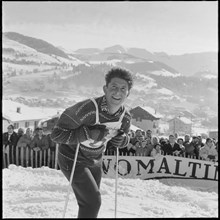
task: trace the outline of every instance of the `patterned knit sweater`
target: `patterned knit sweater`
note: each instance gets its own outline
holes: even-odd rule
[[[77,144],[77,139],[80,143],[91,138],[90,137],[87,130],[83,128],[83,125],[90,126],[96,124],[96,108],[92,100],[88,99],[76,104],[66,109],[61,115],[51,134],[51,139],[55,142],[60,144],[59,149],[59,153],[63,154],[64,156],[69,158],[74,159],[75,152]],[[99,147],[94,149],[86,149],[84,146],[80,147],[77,161],[92,165],[96,164],[101,162],[102,155],[105,150],[105,143]],[[94,99],[97,103],[99,111],[99,122],[102,123],[110,122],[114,122],[118,121],[124,110],[124,107],[122,107],[113,115],[109,114],[105,96],[99,97]],[[129,140],[128,133],[130,127],[131,121],[131,117],[130,113],[126,110],[125,114],[122,120],[121,128],[126,134],[124,141],[122,145],[126,146]]]

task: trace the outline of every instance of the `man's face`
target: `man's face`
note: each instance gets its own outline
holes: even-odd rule
[[[202,137],[200,136],[198,136],[198,142],[202,143],[200,142],[202,142]]]
[[[198,141],[200,140],[196,137],[197,138],[193,138],[193,142],[196,143],[200,142]]]
[[[43,130],[38,130],[38,135],[41,135],[39,136],[43,135]]]
[[[8,129],[8,133],[11,133],[9,134],[13,133],[13,128],[10,126],[8,126],[7,131]]]
[[[151,137],[152,132],[148,130],[146,133],[148,137]]]
[[[211,140],[210,139],[207,143],[207,144],[210,148],[213,144],[213,141]]]
[[[129,94],[128,83],[124,80],[120,78],[112,78],[110,82],[106,87],[106,85],[103,87],[105,95],[106,95],[107,104],[111,106],[109,107],[119,107],[122,105]]]
[[[178,140],[178,144],[183,145],[183,141],[184,140],[180,139]]]
[[[136,131],[136,136],[142,136],[142,132],[139,130]]]
[[[175,143],[175,137],[174,136],[170,136],[169,139],[170,144],[171,143]]]
[[[33,133],[32,129],[27,129],[26,132],[27,135],[32,135]]]
[[[189,135],[185,135],[185,141],[189,141],[190,140],[190,136]]]

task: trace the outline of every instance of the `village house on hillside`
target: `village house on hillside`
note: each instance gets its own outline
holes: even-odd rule
[[[182,111],[183,116],[187,118],[192,120],[195,119],[196,119],[196,115],[191,112],[187,110],[183,110],[185,111]]]
[[[59,111],[57,114],[50,117],[49,118],[40,120],[38,124],[39,127],[42,127],[45,133],[51,133],[51,132],[53,128],[57,122],[61,114]],[[131,125],[130,130],[134,131],[134,132],[139,129],[142,130],[144,130],[132,124]]]
[[[33,130],[37,127],[40,120],[48,118],[48,113],[43,113],[43,112],[32,107],[27,106],[23,104],[9,100],[3,100],[3,113],[2,117],[3,121],[3,132],[6,132],[9,124],[13,124],[16,130],[17,129],[21,127],[24,128],[31,127]]]
[[[145,131],[150,130],[154,133],[158,133],[159,129],[159,121],[162,116],[163,115],[156,114],[154,109],[153,109],[149,107],[142,107],[138,106],[130,110],[130,112],[132,116],[132,124],[138,127],[139,127]]]
[[[181,116],[177,117],[176,117],[168,121],[169,125],[169,131],[174,134],[177,133],[180,135],[191,134],[192,132],[192,121],[189,119],[185,117],[179,117]]]

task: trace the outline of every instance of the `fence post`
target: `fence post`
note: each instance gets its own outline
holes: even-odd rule
[[[15,157],[14,152],[14,147],[16,152],[17,147],[13,145],[12,144],[11,152],[12,158],[12,162],[10,163],[15,164],[16,164],[15,158],[13,157]]]
[[[58,162],[57,164],[58,156],[58,150],[59,144],[56,144],[55,155],[55,169],[57,169],[57,168]]]
[[[26,157],[25,155],[26,161],[26,167],[30,166],[29,165],[29,147],[27,145],[25,149]]]
[[[19,149],[20,148],[16,147],[16,165],[19,166]]]
[[[6,155],[5,150],[5,145],[3,145],[3,155],[2,153],[3,157],[3,165],[4,167],[2,168],[6,168],[6,162],[5,153]]]
[[[21,147],[20,150],[20,154],[21,166],[24,167],[24,147]],[[18,150],[18,147],[17,148]]]
[[[33,149],[31,149],[30,152],[31,156],[30,154],[31,163],[31,167],[34,168],[34,156]]]
[[[48,166],[48,167],[52,168],[50,166],[50,163],[51,151],[49,147],[48,152],[48,164],[47,162]]]
[[[51,168],[54,168],[55,163],[54,165],[55,161],[55,153],[56,152],[52,151],[52,163]]]
[[[46,166],[46,157],[48,150],[46,148],[43,152],[43,162],[44,160],[43,165]]]
[[[39,154],[40,152],[40,160],[39,167],[42,167],[42,156],[43,150],[40,150]]]
[[[38,151],[35,151],[35,166],[37,169],[38,165]]]
[[[10,162],[10,149],[8,145],[7,159],[7,168],[9,166]]]

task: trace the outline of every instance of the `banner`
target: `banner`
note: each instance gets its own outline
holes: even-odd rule
[[[160,156],[156,158],[151,157],[131,156],[119,156],[118,161],[118,177],[123,178],[138,178],[143,180],[157,178],[172,178],[206,180],[218,182],[218,162],[213,162],[200,160],[188,158],[180,157],[165,155],[167,156]],[[116,156],[103,156],[102,169],[103,167],[103,177],[115,178],[116,160]]]

